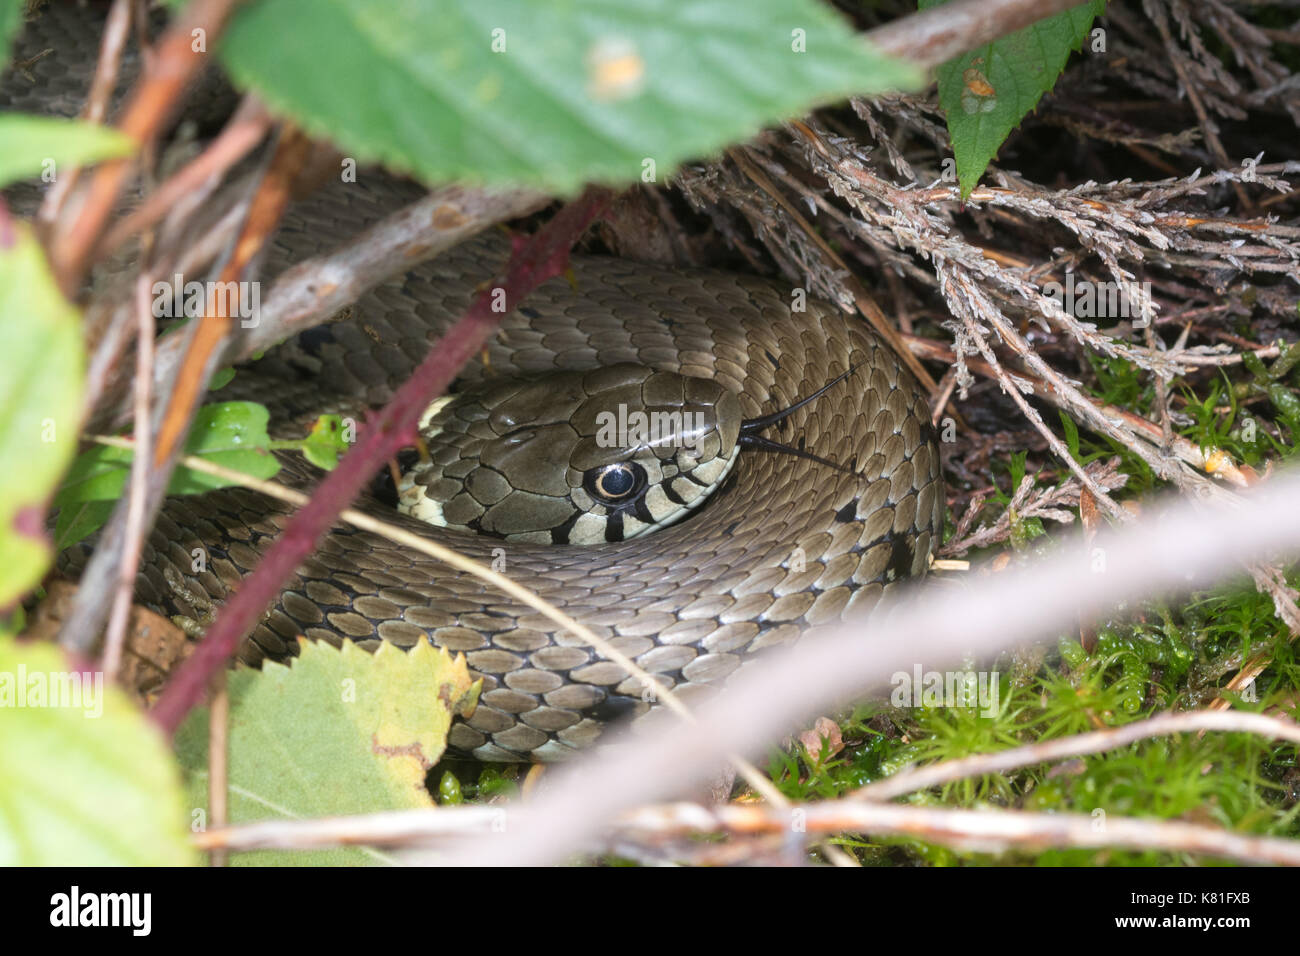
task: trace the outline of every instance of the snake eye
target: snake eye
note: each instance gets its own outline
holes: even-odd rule
[[[584,475],[584,487],[595,498],[606,503],[619,503],[629,499],[645,485],[645,473],[639,466],[632,463],[621,462],[590,469]]]

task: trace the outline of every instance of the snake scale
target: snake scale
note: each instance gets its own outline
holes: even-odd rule
[[[924,397],[894,356],[871,331],[832,306],[809,299],[804,311],[791,311],[792,288],[756,277],[674,269],[606,257],[575,257],[572,283],[552,279],[506,317],[485,358],[462,372],[459,389],[494,388],[514,378],[569,371],[565,386],[533,385],[509,417],[512,438],[539,439],[492,461],[494,477],[471,488],[484,501],[460,510],[497,535],[510,528],[483,517],[504,494],[556,482],[538,469],[560,467],[536,425],[566,428],[587,381],[630,375],[626,362],[644,369],[622,398],[680,373],[749,420],[788,408],[852,369],[851,375],[771,428],[773,437],[827,460],[749,449],[740,451],[684,520],[626,539],[580,546],[436,527],[369,500],[360,506],[499,568],[598,633],[689,702],[714,690],[760,651],[869,607],[901,579],[923,573],[941,528],[944,502],[939,464]],[[422,639],[461,653],[484,682],[478,710],[452,728],[450,745],[486,760],[556,760],[594,742],[608,725],[652,710],[640,682],[544,617],[480,582],[369,533],[338,525],[292,579],[239,655],[247,664],[290,654],[295,637],[411,646]],[[331,407],[372,408],[386,400],[469,301],[476,287],[499,272],[508,252],[504,240],[485,235],[374,289],[338,320],[288,341],[242,381],[246,393],[271,376],[299,403],[308,395]],[[230,489],[168,500],[145,549],[137,596],[147,604],[196,617],[203,612],[186,594],[218,602],[252,570],[287,520],[287,508],[247,489]],[[326,188],[292,208],[276,237],[263,274],[329,248],[418,193],[409,185],[375,171]],[[689,478],[676,462],[651,476],[684,489]],[[210,558],[201,574],[191,571],[195,548]],[[617,477],[599,488],[621,492]]]

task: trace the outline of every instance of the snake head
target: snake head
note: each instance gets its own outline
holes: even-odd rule
[[[484,381],[431,405],[419,426],[430,455],[404,473],[398,485],[398,510],[436,525],[518,541],[566,544],[590,544],[628,539],[673,523],[700,506],[727,476],[736,461],[742,413],[738,398],[717,382],[631,364],[621,364],[584,372],[558,372],[531,379],[504,382]]]

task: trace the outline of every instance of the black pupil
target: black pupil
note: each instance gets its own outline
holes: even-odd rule
[[[634,484],[634,477],[630,469],[619,466],[615,466],[602,473],[597,482],[597,489],[606,496],[612,498],[622,497],[630,492]]]

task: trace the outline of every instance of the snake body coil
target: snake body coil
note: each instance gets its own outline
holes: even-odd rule
[[[894,356],[875,336],[830,306],[810,301],[806,312],[791,313],[788,290],[767,281],[712,272],[668,270],[616,259],[580,258],[574,262],[576,289],[563,280],[550,281],[507,319],[484,364],[474,364],[462,376],[469,383],[550,372],[604,368],[627,363],[717,382],[751,419],[790,406],[856,365],[853,375],[787,419],[777,436],[835,462],[856,462],[853,474],[790,455],[743,451],[716,492],[690,518],[632,539],[587,546],[534,543],[441,528],[368,504],[403,525],[499,568],[605,637],[689,701],[717,686],[753,653],[872,605],[898,579],[922,573],[941,528],[943,495],[925,402]],[[452,731],[451,744],[487,760],[556,759],[594,741],[609,721],[649,710],[641,683],[539,614],[496,593],[479,581],[368,533],[339,526],[298,572],[241,654],[248,663],[289,653],[294,637],[410,645],[424,639],[464,654],[485,683],[479,709]],[[270,360],[277,378],[329,389],[328,402],[384,402],[476,289],[504,264],[505,243],[478,239],[361,299],[347,320],[311,332]],[[162,572],[167,566],[216,601],[251,568],[285,521],[284,508],[248,490],[230,490],[170,500],[150,542],[141,595],[155,604],[177,604]],[[206,573],[190,573],[192,549],[212,555]],[[313,200],[320,216],[340,208],[327,195]]]
[[[363,507],[488,563],[504,560],[505,573],[584,623],[689,701],[717,687],[754,653],[873,605],[898,579],[923,573],[942,524],[943,494],[926,405],[911,378],[876,336],[832,307],[810,300],[805,311],[791,313],[791,289],[758,279],[711,272],[670,270],[623,260],[580,257],[574,264],[575,286],[553,279],[508,317],[486,360],[464,371],[462,384],[626,366],[683,376],[709,383],[711,402],[735,405],[747,420],[787,408],[853,367],[855,373],[778,425],[774,436],[851,470],[788,455],[743,451],[715,474],[718,487],[684,520],[633,538],[624,531],[655,511],[625,512],[616,535],[603,523],[595,538],[625,537],[590,546],[544,543],[535,535],[511,534],[513,515],[485,518],[503,487],[446,508],[507,539],[429,525],[369,501]],[[461,653],[485,682],[478,710],[452,730],[451,745],[487,760],[556,759],[593,742],[612,719],[649,711],[640,682],[537,613],[506,598],[477,580],[371,534],[339,526],[295,575],[240,654],[247,663],[291,654],[295,637],[411,646],[424,639]],[[263,361],[256,375],[234,379],[252,389],[271,375],[278,383],[274,408],[371,408],[387,400],[437,338],[504,263],[505,243],[485,238],[467,244],[362,297],[345,319],[303,335]],[[145,549],[138,593],[144,602],[199,618],[205,609],[185,591],[219,602],[250,571],[286,522],[286,508],[249,490],[233,489],[168,500]],[[350,184],[335,183],[292,209],[277,235],[263,274],[322,251],[415,195],[410,185],[373,172]],[[530,454],[500,470],[512,487],[547,485]],[[35,63],[34,97],[64,81],[57,56]],[[587,487],[586,494],[622,491],[622,478]],[[674,462],[665,478],[684,477],[688,464]],[[195,552],[209,556],[204,571],[192,571]]]

